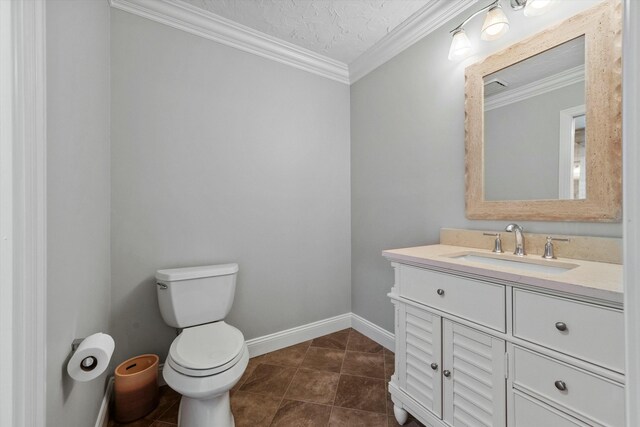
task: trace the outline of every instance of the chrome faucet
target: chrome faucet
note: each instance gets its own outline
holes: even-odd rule
[[[525,255],[524,243],[523,228],[515,223],[512,223],[506,226],[505,231],[510,232],[515,232],[515,249],[514,254],[521,257]]]

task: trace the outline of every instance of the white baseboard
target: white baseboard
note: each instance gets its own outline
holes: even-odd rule
[[[277,350],[312,339],[344,329],[351,327],[351,319],[352,313],[346,313],[341,315],[278,332],[264,336],[248,340],[247,345],[249,349],[250,357],[253,357]]]
[[[352,321],[351,327],[391,351],[395,351],[395,335],[354,313],[351,313]]]
[[[107,427],[109,422],[109,409],[114,383],[114,378],[115,377],[111,376],[108,381],[96,422],[95,427]]]
[[[158,386],[161,387],[167,385],[167,384],[163,376],[163,373],[164,363],[159,363],[158,370]]]

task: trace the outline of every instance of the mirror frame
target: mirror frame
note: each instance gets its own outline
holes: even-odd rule
[[[620,222],[622,213],[622,83],[621,74],[622,4],[620,0],[607,0],[566,20],[517,43],[465,69],[465,152],[466,216],[470,219],[491,219],[563,221]],[[585,96],[587,131],[587,189],[587,199],[571,200],[526,200],[486,201],[484,195],[484,77],[495,72],[583,35],[586,39],[585,66]]]

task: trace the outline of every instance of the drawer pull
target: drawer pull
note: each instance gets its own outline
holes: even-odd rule
[[[434,362],[432,363],[431,363],[430,367],[431,365],[431,367],[434,371],[438,369],[438,364]]]
[[[443,296],[445,292],[443,289],[437,289],[437,294],[441,296]]]
[[[443,373],[444,376],[448,378],[449,376],[450,378],[451,372],[448,370],[444,370]]]
[[[560,331],[566,331],[567,329],[567,325],[563,322],[557,322],[556,324],[555,322],[555,327]]]
[[[566,383],[564,381],[558,380],[559,381],[555,381],[555,384],[554,382],[556,388],[561,391],[566,391],[567,389]]]

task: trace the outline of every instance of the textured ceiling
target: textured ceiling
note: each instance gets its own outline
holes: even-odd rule
[[[187,3],[214,13],[246,26],[345,63],[350,63],[414,13],[427,4],[430,0],[181,0]]]

